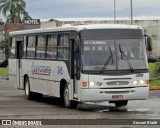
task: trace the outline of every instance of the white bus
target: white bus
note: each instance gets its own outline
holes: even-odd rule
[[[67,26],[55,28],[37,29],[20,31],[10,32],[10,52],[11,50],[9,61],[9,79],[20,89],[24,89],[26,97],[29,99],[33,98],[35,93],[43,95],[58,97],[62,99],[65,107],[71,108],[75,108],[79,102],[86,102],[109,101],[109,103],[115,103],[116,106],[126,106],[129,100],[143,100],[148,97],[149,89],[149,77],[145,43],[143,33],[141,27],[138,26],[109,24],[107,25],[100,25],[91,25]],[[123,49],[127,49],[130,53],[131,57],[128,56]]]

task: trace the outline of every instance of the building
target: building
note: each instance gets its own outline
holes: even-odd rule
[[[148,54],[151,54],[159,57],[160,55],[160,17],[134,17],[133,21],[133,25],[137,25],[142,27],[146,33],[146,34],[151,36],[152,40],[153,50]],[[83,24],[114,24],[114,20],[113,18],[97,17],[98,18],[94,17],[96,18],[60,18],[44,20],[41,20],[41,28],[56,27],[63,26],[61,25],[68,24],[74,25]],[[131,22],[129,18],[123,17],[125,18],[117,18],[116,23],[117,24],[131,24]]]
[[[114,24],[114,19],[112,18],[96,17],[94,18],[61,18],[51,19],[41,20],[41,26],[42,28],[51,27],[57,27],[61,26],[65,24],[77,25],[78,24]],[[133,22],[134,25],[138,25],[143,27],[146,28],[153,25],[159,25],[160,23],[160,17],[134,17]],[[125,18],[117,18],[116,23],[117,24],[130,24],[131,22],[129,18],[123,17]]]
[[[39,29],[40,27],[40,19],[32,19],[30,20],[25,20],[24,23],[4,23],[1,19],[0,22],[0,60],[4,60],[4,59],[8,58],[8,48],[6,51],[6,44],[8,41],[9,32],[14,31],[24,30],[33,29]]]

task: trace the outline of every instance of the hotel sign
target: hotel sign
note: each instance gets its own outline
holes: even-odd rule
[[[25,20],[24,23],[26,25],[40,25],[40,19],[33,19],[29,20]]]

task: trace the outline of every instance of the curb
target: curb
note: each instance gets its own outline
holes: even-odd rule
[[[152,90],[160,90],[160,86],[150,86],[149,89]]]

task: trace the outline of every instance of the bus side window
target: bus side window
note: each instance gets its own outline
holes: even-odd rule
[[[35,56],[35,48],[36,40],[36,36],[28,36],[27,39],[27,53],[26,57],[29,58],[34,58]]]
[[[15,37],[13,37],[11,38],[10,47],[10,58],[15,58]]]
[[[47,40],[48,38],[47,43],[47,48],[46,51],[47,49],[46,54],[46,58],[49,59],[56,59],[57,55],[57,35],[55,34],[50,34],[52,35],[47,35]]]
[[[46,39],[46,35],[38,35],[38,39],[36,47],[36,58],[43,59],[45,58],[45,53]]]
[[[24,36],[24,41],[23,45],[24,43],[23,47],[24,55],[23,53],[23,58],[25,58],[27,54],[27,38],[28,37]]]
[[[67,34],[61,34],[59,37],[58,51],[58,59],[62,59],[67,60],[69,59],[69,35]]]

